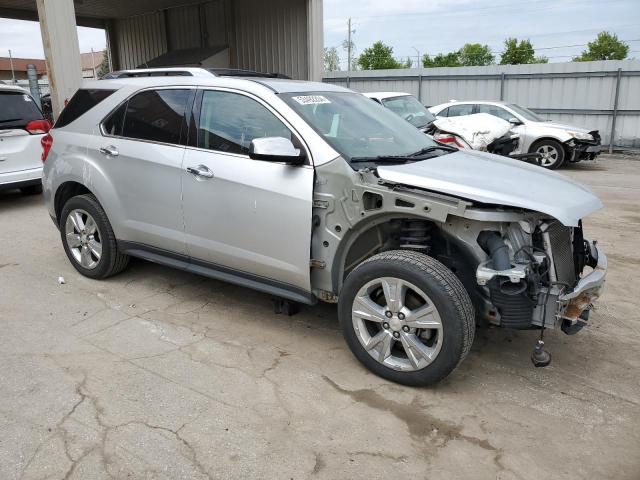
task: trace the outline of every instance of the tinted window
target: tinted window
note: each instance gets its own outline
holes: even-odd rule
[[[198,136],[198,147],[232,153],[247,154],[251,142],[254,138],[271,137],[283,137],[293,140],[289,129],[274,115],[262,105],[255,100],[239,94],[217,91],[204,91],[202,100]]]
[[[134,96],[128,101],[123,123],[122,136],[137,139],[176,144],[180,144],[181,136],[185,138],[186,131],[185,112],[191,91],[187,89],[162,89],[142,92]],[[117,129],[117,122],[113,125]]]
[[[41,120],[43,117],[41,112],[30,95],[18,91],[12,92],[4,91],[0,91],[0,129],[19,128],[24,128],[31,120]]]
[[[103,129],[105,134],[109,135],[118,136],[122,136],[122,130],[127,103],[125,102],[116,110],[110,115],[107,118],[103,123]]]
[[[115,90],[93,89],[79,89],[64,108],[60,114],[55,124],[54,128],[58,128],[63,127],[69,124],[114,93]]]
[[[447,116],[450,117],[469,115],[472,113],[473,108],[473,104],[459,104],[457,105],[453,105],[448,108]]]
[[[498,106],[481,104],[479,106],[479,113],[486,113],[495,116],[509,122],[509,119],[514,117],[513,114]]]

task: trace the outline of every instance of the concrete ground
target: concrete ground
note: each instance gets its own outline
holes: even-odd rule
[[[359,479],[395,478],[448,479],[640,479],[640,251],[640,162],[604,155],[598,162],[577,165],[561,172],[590,185],[605,202],[605,208],[584,221],[588,237],[597,238],[608,253],[610,269],[607,291],[585,330],[573,338],[554,331],[546,335],[554,363],[546,369],[535,369],[528,359],[538,333],[494,329],[479,331],[469,358],[447,379],[434,388],[414,389],[391,384],[368,373],[349,352],[339,333],[334,305],[318,305],[290,318],[273,314],[269,296],[141,261],[133,261],[128,271],[107,281],[93,281],[76,274],[63,252],[58,234],[46,213],[40,196],[25,198],[14,192],[0,195],[0,479],[220,479]]]

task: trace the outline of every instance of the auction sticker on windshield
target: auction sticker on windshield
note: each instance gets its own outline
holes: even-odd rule
[[[305,96],[298,96],[292,97],[295,101],[302,105],[326,104],[332,103],[325,97],[320,95],[307,95]]]

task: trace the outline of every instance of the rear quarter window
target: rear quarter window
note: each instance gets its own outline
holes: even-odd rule
[[[43,119],[43,115],[33,99],[30,95],[17,91],[0,91],[0,129],[20,128],[24,128],[30,121]]]
[[[61,128],[71,123],[114,93],[116,90],[108,89],[79,89],[70,100],[59,116],[53,128]]]

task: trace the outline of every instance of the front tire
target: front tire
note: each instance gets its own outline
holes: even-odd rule
[[[544,139],[534,143],[531,148],[531,153],[538,153],[542,154],[542,158],[541,167],[553,170],[559,168],[564,164],[565,158],[565,150],[560,142],[550,139]]]
[[[451,373],[466,356],[471,348],[475,331],[475,320],[473,307],[469,296],[458,278],[440,262],[423,254],[411,251],[397,250],[378,254],[364,261],[349,274],[340,293],[338,309],[340,322],[345,340],[356,357],[372,372],[388,380],[411,386],[431,385],[441,380]]]
[[[119,252],[116,239],[106,214],[96,198],[90,194],[74,196],[64,204],[60,217],[60,230],[63,246],[70,261],[79,273],[87,277],[95,279],[103,279],[121,272],[128,265],[129,257]]]

